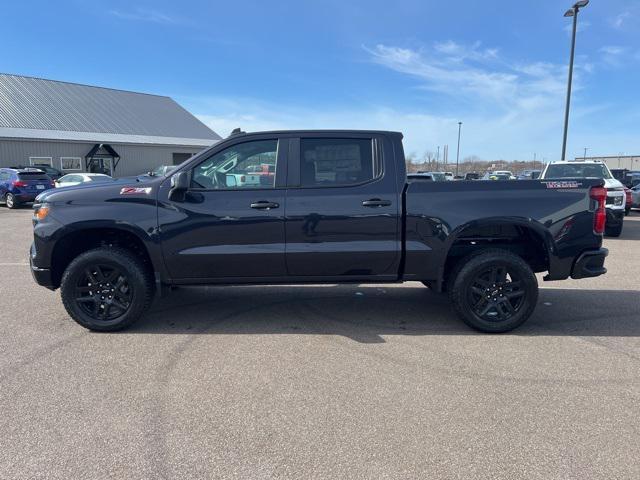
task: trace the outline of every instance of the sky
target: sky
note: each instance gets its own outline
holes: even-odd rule
[[[404,132],[406,153],[421,156],[449,144],[449,161],[455,160],[459,121],[463,122],[459,159],[476,156],[486,160],[555,160],[560,158],[570,41],[571,19],[563,17],[572,0],[459,0],[452,2],[437,0],[212,1],[105,1],[5,1],[0,2],[0,72],[25,75],[171,96],[223,137],[237,126],[247,131],[278,129],[319,128],[385,129]],[[567,157],[598,155],[640,154],[640,0],[593,0],[580,12]]]

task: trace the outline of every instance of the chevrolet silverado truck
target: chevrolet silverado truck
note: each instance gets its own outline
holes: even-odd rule
[[[108,183],[54,190],[41,194],[33,208],[34,240],[30,253],[30,268],[37,283],[50,289],[60,288],[62,301],[69,315],[79,324],[94,331],[113,331],[129,326],[145,312],[153,300],[174,286],[224,284],[364,283],[421,282],[433,291],[448,293],[454,310],[467,325],[484,332],[506,332],[520,325],[532,315],[538,299],[537,272],[545,272],[544,281],[604,275],[607,250],[602,247],[607,194],[603,180],[590,178],[517,182],[408,182],[401,133],[381,131],[281,131],[254,133],[238,132],[196,155],[165,176],[123,179]],[[264,165],[272,165],[268,183],[238,183],[237,177]]]

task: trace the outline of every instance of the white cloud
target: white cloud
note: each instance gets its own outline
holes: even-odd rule
[[[545,62],[513,61],[500,55],[497,50],[483,47],[478,43],[466,46],[452,41],[435,44],[432,48],[413,49],[382,45],[365,49],[373,63],[415,79],[417,87],[434,92],[429,103],[406,107],[383,105],[356,105],[341,109],[326,107],[302,107],[294,101],[288,103],[266,101],[262,98],[177,98],[220,135],[225,136],[237,126],[247,131],[287,129],[373,129],[403,131],[406,151],[420,155],[425,151],[436,151],[437,146],[449,145],[453,157],[457,140],[457,121],[463,121],[461,159],[474,154],[486,159],[529,159],[535,151],[539,158],[558,159],[560,150],[567,74],[567,66]],[[609,148],[604,134],[599,145],[580,133],[577,126],[588,124],[584,119],[608,107],[600,105],[582,105],[580,101],[581,84],[593,67],[585,57],[578,57],[571,115],[570,148],[588,145],[596,151],[607,152]]]
[[[601,54],[601,58],[603,62],[612,67],[620,67],[624,65],[625,58],[626,58],[629,51],[628,47],[621,46],[611,45],[602,47],[597,51]]]
[[[451,43],[442,48],[442,44],[437,44],[430,54],[398,47],[379,45],[372,49],[366,49],[370,54],[373,62],[399,72],[413,76],[423,80],[423,88],[451,95],[463,95],[469,97],[481,96],[499,102],[503,101],[507,97],[514,97],[517,78],[514,72],[496,71],[481,68],[475,65],[479,60],[488,58],[474,46],[467,48]]]
[[[631,15],[631,12],[627,11],[626,11],[617,15],[610,21],[611,25],[615,28],[622,28],[626,21]]]
[[[131,11],[111,10],[109,13],[113,16],[123,19],[133,21],[138,21],[169,25],[170,24],[179,24],[184,23],[184,20],[177,17],[166,14],[159,11],[150,9],[137,8]]]
[[[609,55],[620,55],[625,52],[625,48],[620,46],[604,46],[599,49],[599,52]]]
[[[529,159],[535,150],[540,158],[556,159],[559,155],[562,120],[562,100],[557,108],[538,109],[535,99],[530,100],[534,105],[521,107],[532,108],[537,114],[524,114],[519,110],[488,115],[481,113],[460,115],[443,113],[428,113],[419,108],[392,108],[385,106],[352,107],[347,109],[317,108],[304,108],[291,104],[266,102],[255,98],[177,98],[178,101],[197,114],[198,118],[223,137],[227,136],[234,128],[239,127],[246,131],[256,131],[290,129],[374,129],[400,131],[404,133],[405,150],[407,154],[414,152],[419,155],[426,151],[436,151],[437,146],[449,145],[450,161],[455,161],[458,121],[463,121],[461,152],[461,159],[471,155],[477,155],[486,159]],[[572,111],[572,119],[576,120],[595,111],[578,108]]]
[[[510,61],[500,57],[495,49],[480,49],[478,44],[467,47],[451,42],[437,44],[431,49],[415,50],[382,45],[367,50],[370,54],[373,62],[398,72],[412,76],[420,80],[422,88],[445,94],[458,101],[465,100],[469,109],[488,108],[494,111],[519,111],[525,113],[542,108],[549,108],[560,103],[559,99],[563,96],[566,86],[566,66],[542,62],[523,63]],[[581,63],[576,65],[577,74],[575,88],[580,89],[580,74],[592,68],[584,69]]]

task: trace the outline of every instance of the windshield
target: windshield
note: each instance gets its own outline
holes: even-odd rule
[[[94,182],[104,182],[113,180],[113,178],[109,176],[91,176],[90,179]]]
[[[604,164],[592,164],[579,163],[575,164],[550,164],[545,174],[545,179],[574,178],[592,178],[609,179],[613,178]]]

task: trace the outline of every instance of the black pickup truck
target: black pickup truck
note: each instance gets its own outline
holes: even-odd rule
[[[127,327],[144,313],[154,298],[175,285],[224,284],[421,282],[436,292],[447,292],[458,315],[470,326],[485,332],[504,332],[519,326],[533,313],[539,292],[535,272],[546,272],[545,281],[603,275],[607,250],[602,248],[606,195],[602,180],[583,179],[555,181],[489,182],[477,181],[441,182],[407,182],[401,133],[378,131],[280,131],[247,134],[239,132],[198,154],[165,176],[123,179],[97,185],[62,188],[41,194],[34,206],[34,240],[30,254],[31,271],[37,283],[51,289],[60,288],[63,304],[74,321],[91,330],[110,331]]]

